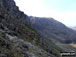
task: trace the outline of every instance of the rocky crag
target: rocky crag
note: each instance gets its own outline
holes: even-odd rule
[[[48,56],[52,57],[50,56],[55,57],[57,56],[54,55],[49,53],[42,48],[41,47],[39,43],[39,38],[40,38],[36,31],[34,30],[30,27],[30,22],[29,24],[30,21],[28,20],[30,20],[27,15],[20,11],[17,6],[16,6],[14,1],[12,0],[0,0],[0,57],[50,57]]]
[[[39,20],[35,19],[35,18],[33,19],[32,17],[30,17],[25,14],[19,10],[19,8],[15,5],[15,2],[13,0],[0,0],[0,57],[61,57],[60,54],[61,51],[75,51],[76,50],[76,48],[75,48],[69,45],[62,44],[63,43],[67,42],[68,40],[67,41],[63,41],[63,40],[66,40],[66,37],[68,37],[68,35],[70,35],[70,33],[69,34],[67,32],[69,32],[68,29],[65,29],[65,28],[68,28],[63,25],[61,26],[61,23],[59,23],[60,25],[56,25],[56,28],[57,28],[57,33],[55,29],[53,30],[53,31],[51,30],[51,34],[50,34],[51,36],[49,36],[47,35],[48,33],[50,33],[49,31],[48,32],[46,32],[47,34],[42,34],[45,33],[45,31],[43,32],[43,30],[45,30],[45,29],[48,30],[45,28],[45,24],[44,23],[42,23],[43,21],[40,20],[38,19]],[[46,26],[50,24],[52,27],[51,29],[55,28],[55,27],[53,27],[54,26],[54,24],[52,25],[53,22],[50,23],[49,21],[49,24],[48,24],[48,20],[44,20],[44,21],[47,21],[45,22],[46,23]],[[60,36],[60,35],[58,35],[60,33],[63,32],[63,35],[65,35],[65,38],[62,38],[62,35]],[[75,32],[71,30],[69,30],[72,31],[74,33],[72,36],[74,36],[74,38],[73,39],[75,39],[75,36],[74,35],[75,34]],[[65,30],[65,31],[67,31],[67,32],[63,32],[64,30],[60,30],[60,29],[63,29],[63,26]],[[48,26],[47,28],[49,28],[50,31],[50,27]],[[58,27],[62,27],[60,29]],[[56,22],[56,24],[59,22]],[[56,33],[54,34],[54,32],[56,32]],[[63,41],[61,44],[61,41]],[[37,21],[35,21],[35,20],[37,20]],[[42,32],[40,32],[42,30]],[[55,34],[57,34],[56,36]],[[58,41],[58,39],[60,40]],[[56,42],[58,43],[56,44]],[[45,18],[42,18],[45,19]],[[70,39],[70,38],[67,38]],[[56,42],[53,42],[56,41]],[[38,22],[40,22],[38,23]],[[44,36],[44,35],[46,35]],[[52,37],[52,36],[54,36]],[[62,39],[64,39],[62,40]],[[74,42],[74,41],[72,40]],[[35,19],[35,20],[34,19]],[[37,23],[36,22],[37,22]],[[37,26],[36,25],[37,25]],[[55,31],[54,30],[55,30]],[[58,33],[59,32],[59,33]],[[66,35],[67,34],[67,35]],[[46,36],[46,37],[45,36]],[[48,36],[48,37],[47,36]],[[70,42],[71,42],[71,41]]]

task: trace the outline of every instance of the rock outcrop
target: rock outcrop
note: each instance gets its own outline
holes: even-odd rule
[[[55,57],[57,57],[55,55],[51,54],[44,50],[45,49],[40,48],[41,46],[39,44],[39,36],[36,31],[31,28],[30,25],[30,21],[28,20],[30,20],[27,15],[20,11],[17,6],[16,6],[14,1],[12,0],[0,0],[0,57],[50,57],[48,56],[52,57],[50,56]]]
[[[73,46],[67,45],[65,47],[65,44],[61,44],[61,41],[65,40],[66,38],[69,39],[71,38],[67,38],[70,33],[69,33],[70,31],[73,32],[72,30],[68,30],[68,29],[64,24],[63,26],[60,22],[56,22],[56,21],[52,19],[49,21],[48,22],[47,18],[38,18],[30,17],[30,18],[25,14],[19,10],[19,9],[15,4],[14,0],[0,0],[0,57],[61,57],[60,52],[63,51],[75,51],[76,49],[76,48],[71,47]],[[71,36],[74,36],[73,39],[75,39],[75,37],[74,35]],[[75,35],[75,32],[74,33]]]

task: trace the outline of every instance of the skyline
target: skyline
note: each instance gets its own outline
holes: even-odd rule
[[[59,21],[68,26],[76,26],[76,21],[75,23],[76,19],[76,0],[15,0],[16,4],[19,8],[19,9],[29,16],[33,16],[42,17],[51,17]]]

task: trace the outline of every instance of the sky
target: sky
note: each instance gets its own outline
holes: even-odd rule
[[[67,26],[76,26],[76,0],[15,0],[17,6],[19,6],[19,9],[25,13],[26,14],[30,16],[44,17],[51,17],[61,22]]]

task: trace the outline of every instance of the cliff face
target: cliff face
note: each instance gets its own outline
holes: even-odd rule
[[[56,57],[56,56],[45,51],[44,49],[40,48],[39,40],[39,36],[36,31],[35,31],[30,27],[30,23],[28,22],[30,22],[28,16],[22,12],[20,11],[19,10],[17,6],[16,6],[14,1],[12,0],[0,0],[0,57],[48,57],[49,56]]]
[[[29,21],[27,20],[29,20],[27,16],[28,15],[26,15],[22,12],[20,12],[17,6],[16,6],[14,1],[12,0],[7,0],[9,1],[5,0],[0,0],[1,1],[0,4],[0,8],[1,6],[0,10],[1,14],[5,15],[4,16],[7,20],[7,18],[10,19],[11,17],[15,20],[20,20],[22,22],[26,23],[27,21],[27,25]],[[10,18],[8,17],[9,15],[10,17]],[[2,14],[4,13],[6,14]],[[11,21],[12,21],[12,20],[11,19]],[[23,20],[25,21],[22,21]]]

